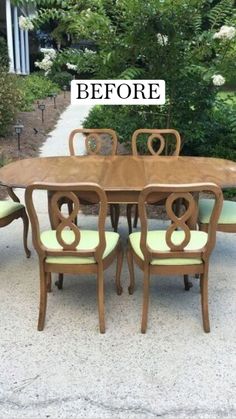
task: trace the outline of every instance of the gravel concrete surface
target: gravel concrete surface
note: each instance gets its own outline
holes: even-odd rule
[[[99,334],[96,295],[96,282],[93,276],[66,276],[63,291],[58,290],[53,284],[52,292],[48,297],[47,315],[44,331],[38,332],[36,328],[37,324],[39,294],[38,261],[34,250],[30,259],[25,258],[22,243],[22,225],[20,220],[1,230],[0,240],[1,288],[0,298],[1,316],[0,329],[1,333],[0,356],[0,419],[70,418],[87,419],[144,419],[160,417],[167,418],[236,418],[236,333],[235,329],[236,273],[235,266],[236,244],[236,234],[218,233],[216,247],[211,259],[209,292],[211,333],[205,334],[202,328],[198,279],[193,279],[194,287],[188,292],[184,291],[182,277],[153,277],[151,281],[151,293],[148,328],[146,335],[140,333],[142,294],[142,273],[136,268],[136,288],[133,296],[128,295],[128,275],[126,259],[122,271],[123,294],[117,297],[114,286],[114,265],[105,272],[106,335]],[[40,192],[37,197],[39,215],[43,229],[49,226],[45,197]],[[127,236],[127,226],[125,218],[120,219],[119,230],[125,247]],[[91,228],[95,225],[96,217],[83,215],[80,223]],[[111,228],[107,218],[107,229]],[[20,197],[23,191],[16,191]]]

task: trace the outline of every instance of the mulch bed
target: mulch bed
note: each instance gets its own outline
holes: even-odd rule
[[[19,120],[24,127],[20,140],[20,150],[18,152],[17,139],[13,125],[9,130],[9,134],[5,137],[0,137],[0,159],[6,164],[16,160],[38,156],[40,148],[45,141],[50,131],[52,131],[58,120],[61,114],[70,103],[70,93],[66,92],[64,98],[64,93],[59,94],[56,98],[56,108],[54,108],[54,103],[53,99],[49,98],[37,101],[34,106],[34,110],[30,112],[19,112],[15,121]],[[39,103],[45,103],[46,107],[44,113],[44,121],[42,124],[42,113],[38,106]],[[3,186],[0,190],[0,199],[6,198],[6,192]]]

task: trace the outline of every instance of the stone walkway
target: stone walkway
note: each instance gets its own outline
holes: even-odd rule
[[[44,419],[48,418],[75,419],[148,419],[160,417],[165,419],[236,418],[236,303],[236,271],[235,266],[236,244],[236,234],[218,234],[216,247],[211,260],[209,293],[211,328],[211,334],[204,334],[202,327],[198,279],[193,279],[194,287],[188,292],[184,292],[182,277],[153,277],[151,281],[151,294],[147,335],[140,334],[140,322],[142,299],[142,273],[136,268],[136,289],[133,296],[128,296],[128,274],[126,260],[123,265],[122,274],[123,295],[117,297],[114,287],[114,265],[107,270],[105,276],[105,293],[106,335],[99,334],[96,298],[96,282],[94,277],[65,275],[64,290],[60,291],[54,286],[49,296],[45,328],[41,333],[36,330],[38,311],[39,280],[38,275],[38,258],[33,250],[31,259],[25,259],[22,244],[22,226],[19,220],[7,227],[1,229],[0,242],[0,282],[1,286],[0,299],[1,320],[0,325],[0,419]],[[42,155],[67,154],[67,133],[80,124],[82,113],[70,107],[62,116],[57,128],[42,148]],[[39,199],[38,203],[42,227],[48,229],[47,200]],[[121,217],[118,227],[125,247],[127,237],[127,221]],[[91,216],[82,216],[81,224],[94,228],[96,218]],[[107,218],[107,229],[111,228]]]
[[[84,120],[92,106],[86,106],[70,105],[65,111],[62,115],[57,124],[55,128],[50,134],[50,135],[46,141],[42,146],[40,154],[42,157],[46,156],[65,155],[69,154],[68,142],[68,138],[69,134],[73,129],[81,127]],[[78,141],[76,150],[78,155],[85,153],[85,149],[83,141]]]

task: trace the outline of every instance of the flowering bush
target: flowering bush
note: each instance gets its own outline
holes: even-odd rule
[[[96,52],[85,48],[85,50],[80,50],[72,48],[68,48],[58,52],[54,60],[53,59],[53,64],[51,68],[51,73],[58,73],[61,71],[71,71],[73,75],[77,75],[80,77],[93,77],[97,73],[99,69],[99,65],[100,57],[98,57]]]

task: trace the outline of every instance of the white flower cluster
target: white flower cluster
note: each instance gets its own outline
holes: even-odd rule
[[[70,63],[66,63],[66,65],[69,70],[73,70],[76,71],[77,69],[77,65],[72,64]]]
[[[26,17],[22,15],[19,18],[19,25],[20,29],[25,30],[33,30],[34,28],[34,26],[30,18],[31,17]]]
[[[216,86],[222,86],[225,82],[226,81],[224,77],[221,75],[213,75],[212,78],[213,84]]]
[[[51,57],[49,58],[53,60],[56,56],[57,53],[56,52],[53,48],[41,48],[40,50],[45,56],[46,58],[46,56]]]
[[[219,32],[217,32],[213,35],[213,39],[226,39],[230,40],[234,38],[236,34],[236,30],[235,27],[231,26],[230,26],[225,25],[220,28]]]
[[[158,43],[162,46],[166,46],[168,43],[168,36],[166,35],[162,35],[161,33],[157,33],[157,35],[156,35]]]
[[[42,61],[41,62],[37,61],[35,62],[35,66],[45,71],[45,75],[47,75],[50,71],[53,64],[53,60],[55,59],[56,55],[56,51],[52,48],[41,48],[40,50],[44,55],[44,57]]]
[[[96,54],[96,51],[91,50],[87,48],[85,48],[84,53],[91,54]]]

